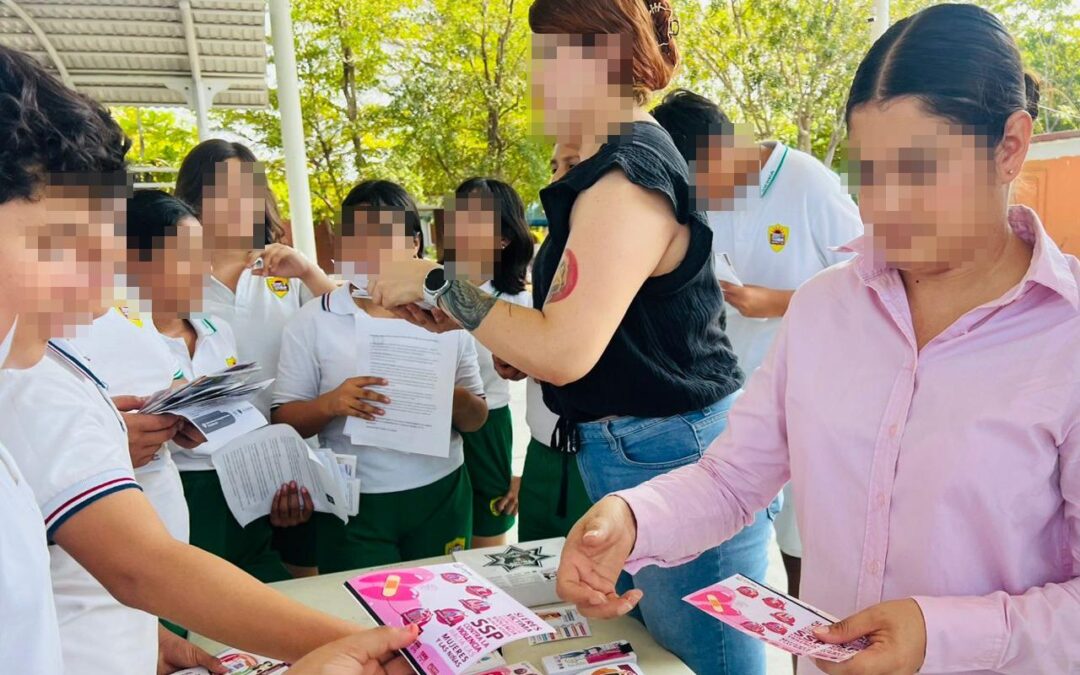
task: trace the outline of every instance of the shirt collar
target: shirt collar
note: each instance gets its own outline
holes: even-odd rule
[[[188,320],[199,339],[212,335],[218,332],[216,324],[208,317],[199,317],[193,316]]]
[[[356,286],[349,282],[322,296],[320,301],[323,310],[336,314],[343,315],[351,315],[360,313],[360,309],[353,300],[352,293]]]
[[[1034,246],[1030,267],[1018,286],[1022,289],[1029,283],[1039,284],[1057,293],[1075,309],[1080,309],[1080,279],[1070,263],[1070,257],[1063,253],[1046,231],[1035,211],[1025,205],[1012,205],[1008,212],[1009,225],[1018,236],[1026,242]],[[883,261],[878,260],[873,249],[871,235],[867,234],[833,249],[839,252],[857,253],[854,263],[855,269],[865,284],[885,272],[886,268]]]

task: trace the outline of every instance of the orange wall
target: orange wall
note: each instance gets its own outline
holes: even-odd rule
[[[1065,252],[1080,257],[1080,155],[1046,160],[1030,160],[1026,163],[1014,190],[1013,201],[1031,207],[1038,213],[1049,234]]]

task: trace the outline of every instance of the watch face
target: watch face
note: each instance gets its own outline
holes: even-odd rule
[[[443,268],[433,268],[428,274],[425,279],[425,286],[428,291],[433,293],[440,290],[445,284],[445,272]]]

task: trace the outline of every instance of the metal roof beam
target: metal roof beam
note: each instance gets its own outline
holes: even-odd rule
[[[31,16],[14,0],[0,0],[0,2],[19,17],[36,36],[55,66],[62,81],[69,87],[73,87],[70,76],[65,65],[54,47],[45,33]]]

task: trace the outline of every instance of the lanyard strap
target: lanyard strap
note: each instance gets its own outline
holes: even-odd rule
[[[766,181],[762,186],[760,191],[760,195],[763,199],[771,187],[783,166],[789,151],[788,147],[784,145],[784,151],[777,167],[768,177]]]

